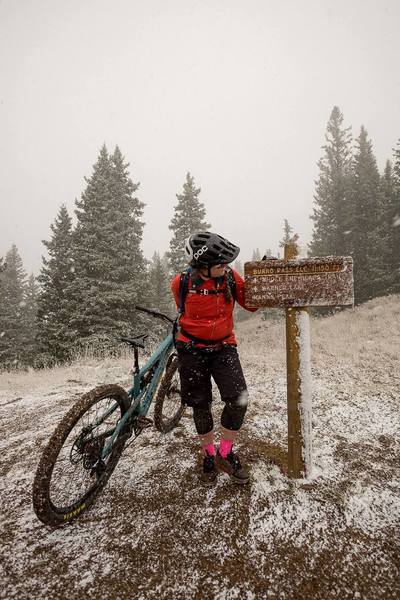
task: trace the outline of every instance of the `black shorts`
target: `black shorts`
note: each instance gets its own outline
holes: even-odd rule
[[[177,342],[182,403],[188,406],[203,406],[212,403],[212,387],[211,378],[213,378],[219,390],[222,400],[225,401],[237,398],[247,388],[236,347],[231,345],[223,344],[218,349],[199,348],[191,344],[185,344]]]

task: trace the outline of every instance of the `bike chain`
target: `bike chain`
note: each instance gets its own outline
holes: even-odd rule
[[[133,444],[141,433],[146,429],[153,426],[153,420],[149,418],[141,416],[139,416],[136,421],[138,426],[134,428],[135,434],[134,438],[127,444],[126,445],[124,449],[128,448],[129,446]]]

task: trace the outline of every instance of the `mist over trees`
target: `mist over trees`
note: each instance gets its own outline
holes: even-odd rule
[[[342,255],[351,255],[354,261],[355,303],[362,303],[374,297],[400,291],[400,179],[396,172],[400,174],[400,149],[394,150],[394,167],[388,160],[383,175],[379,174],[371,140],[366,129],[362,126],[358,138],[353,142],[350,128],[343,125],[343,116],[339,108],[334,106],[328,124],[325,138],[324,153],[318,164],[320,172],[316,183],[313,214],[310,216],[314,223],[310,252],[311,256]]]
[[[201,188],[196,188],[194,179],[188,171],[186,176],[186,180],[183,186],[183,192],[176,195],[178,202],[174,209],[174,214],[169,227],[172,232],[172,237],[170,241],[170,248],[167,254],[169,260],[170,272],[171,275],[181,272],[187,264],[184,251],[184,245],[186,240],[189,236],[197,231],[206,231],[212,226],[205,221],[206,215],[206,210],[203,203],[199,199]]]
[[[291,239],[293,235],[293,229],[289,223],[288,219],[284,219],[283,233],[283,237],[279,243],[279,247],[284,248],[285,244],[289,242]]]
[[[169,280],[168,261],[161,258],[159,252],[154,252],[149,268],[148,273],[149,297],[149,306],[165,314],[169,314],[173,313],[173,308],[174,304],[170,290]]]
[[[76,205],[76,227],[72,227],[72,220],[65,206],[61,206],[54,222],[50,227],[52,238],[43,241],[47,253],[38,276],[27,279],[17,248],[13,246],[0,266],[1,277],[0,282],[0,364],[2,368],[39,367],[68,361],[88,349],[93,354],[119,352],[118,338],[122,335],[133,335],[142,326],[161,336],[163,328],[157,323],[150,323],[135,308],[135,304],[145,305],[164,313],[174,315],[175,309],[169,286],[171,269],[178,272],[185,266],[184,241],[194,231],[211,227],[205,220],[206,211],[199,199],[200,189],[195,186],[194,179],[188,172],[169,228],[173,231],[169,252],[162,257],[156,250],[151,261],[146,260],[141,249],[144,224],[142,220],[144,204],[136,196],[139,185],[131,180],[126,163],[118,146],[111,155],[103,144],[90,177],[85,178],[86,187]]]
[[[71,330],[69,325],[70,317],[70,308],[68,291],[74,277],[73,249],[72,222],[66,207],[62,205],[55,221],[50,227],[53,235],[49,241],[43,240],[48,253],[48,257],[42,257],[43,266],[37,279],[41,287],[38,297],[37,326],[37,354],[36,358],[37,364],[48,364],[54,362],[62,362],[69,359],[72,341]]]
[[[111,155],[103,144],[81,197],[76,203],[76,223],[75,228],[65,206],[61,206],[54,222],[50,226],[51,238],[42,242],[47,252],[38,277],[26,274],[17,248],[14,244],[5,257],[0,257],[0,368],[12,369],[43,366],[68,361],[88,347],[92,353],[119,352],[117,337],[136,333],[144,326],[158,336],[163,330],[134,310],[135,303],[145,305],[173,316],[175,308],[170,291],[170,277],[186,268],[184,242],[193,232],[210,228],[194,177],[187,172],[181,193],[176,194],[177,201],[169,227],[171,234],[169,249],[162,257],[156,247],[151,261],[144,258],[141,247],[144,225],[142,220],[144,205],[137,196],[139,185],[131,180],[127,165],[118,146]],[[308,247],[312,256],[352,255],[354,259],[355,300],[360,303],[376,296],[400,292],[400,140],[380,175],[367,130],[362,126],[357,138],[353,141],[350,127],[346,127],[340,109],[334,106],[328,123],[314,196],[312,241]],[[285,218],[280,247],[293,236],[293,228]],[[271,255],[271,249],[262,252],[257,247],[253,252],[252,259],[260,261],[262,254]],[[243,273],[243,263],[237,260],[233,268]],[[239,319],[248,316],[236,308],[235,313]]]
[[[116,337],[130,332],[138,319],[133,306],[140,300],[145,303],[148,292],[145,274],[145,260],[141,250],[142,233],[144,224],[141,220],[144,205],[134,195],[138,187],[128,176],[126,165],[118,146],[111,156],[103,146],[90,178],[86,178],[87,185],[80,201],[76,202],[77,225],[73,233],[72,256],[74,276],[67,288],[69,307],[69,325],[73,339],[81,345],[111,350],[116,346]]]
[[[31,344],[35,334],[35,321],[37,288],[33,275],[28,279],[23,267],[22,260],[16,246],[12,245],[6,256],[0,280],[0,364],[3,368],[10,369],[24,367],[30,364],[32,348]]]
[[[351,191],[350,202],[352,206],[352,212],[346,226],[348,227],[347,244],[350,244],[350,252],[354,259],[354,291],[357,304],[369,299],[381,292],[379,285],[380,241],[378,237],[379,227],[379,206],[380,178],[372,148],[372,144],[365,129],[361,126],[361,132],[356,141],[356,150],[354,158],[351,180]]]
[[[388,259],[386,271],[388,281],[387,290],[388,293],[400,293],[400,140],[399,140],[393,156],[392,189],[385,198],[387,226],[387,252]]]
[[[341,254],[347,254],[348,221],[351,215],[350,192],[351,170],[352,160],[351,147],[352,141],[350,127],[343,127],[343,116],[338,107],[335,106],[332,111],[325,136],[326,143],[323,147],[324,154],[318,163],[320,172],[316,185],[313,214],[311,218],[314,222],[310,251],[313,256],[320,256],[336,254],[339,247]]]

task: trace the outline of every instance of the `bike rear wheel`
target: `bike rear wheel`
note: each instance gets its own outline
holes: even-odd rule
[[[105,385],[94,389],[86,394],[69,410],[52,435],[43,453],[38,466],[33,485],[33,506],[36,514],[41,521],[48,525],[58,526],[74,519],[90,506],[107,482],[115,467],[123,450],[127,436],[122,434],[115,441],[108,455],[104,459],[100,456],[105,445],[110,439],[119,420],[129,408],[130,400],[124,389],[117,385]]]
[[[154,412],[154,423],[156,428],[161,432],[166,433],[172,430],[179,422],[183,414],[185,408],[181,402],[180,383],[178,369],[178,357],[174,352],[169,358],[163,375],[161,379],[156,398]]]

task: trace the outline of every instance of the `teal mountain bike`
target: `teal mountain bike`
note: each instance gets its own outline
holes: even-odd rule
[[[136,305],[137,309],[171,324],[171,331],[143,367],[139,367],[139,348],[144,348],[144,342],[148,335],[144,334],[132,338],[124,337],[119,339],[133,348],[134,360],[133,386],[128,390],[114,384],[100,386],[83,395],[70,409],[56,428],[41,456],[33,484],[33,507],[38,518],[46,525],[59,526],[76,518],[90,506],[104,487],[115,468],[129,438],[135,439],[144,429],[153,426],[153,421],[146,416],[154,397],[154,425],[160,431],[166,433],[176,426],[184,411],[181,401],[177,354],[174,349],[173,320],[166,315]]]

